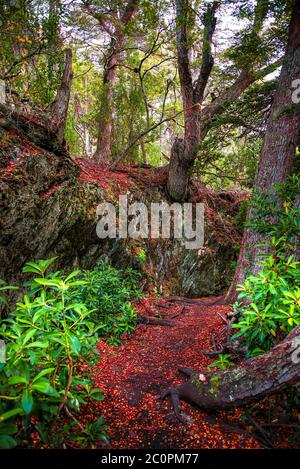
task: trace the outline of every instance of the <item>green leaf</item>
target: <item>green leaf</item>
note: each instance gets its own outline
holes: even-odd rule
[[[66,277],[65,282],[67,282],[78,275],[80,272],[80,270],[76,270],[78,271],[74,271]]]
[[[48,394],[49,390],[50,390],[51,386],[50,382],[47,380],[40,380],[33,384],[30,389],[33,390],[35,390],[45,394]]]
[[[36,347],[41,348],[47,348],[49,346],[49,342],[47,341],[43,342],[39,341],[35,341],[25,347],[27,348],[32,348]]]
[[[2,423],[0,427],[0,435],[11,435],[15,434],[18,430],[16,425],[15,424],[7,423]]]
[[[45,286],[54,286],[58,287],[60,285],[61,281],[59,280],[54,280],[41,278],[38,278],[34,279],[34,281],[39,284]]]
[[[26,389],[22,395],[21,401],[22,407],[26,414],[30,414],[32,410],[33,406],[33,400],[31,392],[27,389]]]
[[[55,368],[53,367],[49,368],[48,368],[42,371],[36,376],[35,377],[32,381],[32,383],[36,382],[38,380],[42,377],[46,375],[51,373]]]
[[[9,435],[0,435],[0,448],[5,449],[10,449],[16,446],[17,446],[17,441],[14,439]]]
[[[4,422],[3,421],[8,419],[16,415],[22,415],[24,413],[22,408],[16,408],[14,409],[13,409],[4,413],[5,414],[0,415],[0,422]]]
[[[28,382],[29,382],[27,378],[23,376],[14,376],[8,380],[8,384],[11,385],[12,385],[23,383],[28,384]]]
[[[36,262],[27,262],[22,270],[24,272],[38,273],[42,273],[43,274],[47,269],[58,257],[57,256],[52,258],[44,260],[43,259],[39,260]]]
[[[251,303],[250,305],[256,313],[260,313],[259,312],[257,305],[255,303]]]
[[[102,401],[104,400],[104,396],[102,391],[97,389],[93,389],[90,394],[91,398],[97,401]]]
[[[70,339],[70,348],[74,353],[79,354],[79,353],[81,349],[81,344],[77,337],[73,336],[71,336]]]
[[[33,328],[29,330],[25,336],[23,341],[23,345],[25,345],[33,336],[38,331],[34,328]]]

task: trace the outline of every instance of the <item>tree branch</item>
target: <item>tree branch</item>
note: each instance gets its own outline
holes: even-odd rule
[[[237,79],[218,97],[211,103],[202,110],[201,127],[201,136],[203,139],[209,129],[214,118],[223,112],[227,108],[229,104],[238,99],[243,92],[252,84],[256,81],[263,78],[277,69],[282,63],[282,57],[273,63],[256,72],[249,70],[242,70]]]
[[[180,111],[174,115],[162,119],[158,122],[154,124],[150,127],[145,129],[139,134],[131,140],[123,151],[118,158],[114,160],[110,167],[111,168],[115,167],[122,159],[130,149],[134,145],[141,139],[146,135],[164,123],[173,120],[174,120],[184,111]]]
[[[212,41],[213,35],[215,31],[216,25],[216,11],[219,6],[219,2],[215,2],[212,4],[208,4],[207,9],[203,16],[204,33],[202,51],[202,60],[200,72],[196,84],[194,91],[195,99],[196,102],[202,103],[205,89],[214,63],[214,59],[212,53]]]
[[[188,0],[176,0],[176,26],[177,30],[176,34],[177,38],[177,46],[178,68],[179,75],[182,94],[183,98],[183,102],[193,102],[193,86],[188,53],[187,21],[188,5]]]

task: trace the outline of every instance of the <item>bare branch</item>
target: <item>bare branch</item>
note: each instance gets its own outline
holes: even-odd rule
[[[111,168],[115,167],[135,144],[146,135],[151,132],[164,123],[173,120],[174,120],[184,111],[180,111],[174,115],[162,119],[158,122],[154,124],[150,127],[145,129],[139,134],[131,140],[123,151],[118,158],[114,160],[113,164],[109,167]]]

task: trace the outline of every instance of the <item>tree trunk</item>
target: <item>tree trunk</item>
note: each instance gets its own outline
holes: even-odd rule
[[[48,65],[50,73],[51,82],[58,72],[63,58],[62,43],[60,33],[60,28],[59,19],[61,15],[61,0],[49,0],[49,15],[48,19],[51,29],[50,36],[48,40]]]
[[[138,0],[128,0],[128,1],[121,19],[121,25],[117,27],[112,37],[107,61],[104,68],[103,85],[102,95],[98,125],[98,131],[97,146],[94,158],[94,160],[108,162],[111,158],[112,132],[112,124],[114,108],[113,97],[114,86],[116,82],[117,74],[117,67],[119,64],[122,51],[125,39],[125,35],[124,28],[129,22],[136,10],[138,5]]]
[[[62,80],[55,99],[51,107],[51,116],[50,120],[49,127],[50,132],[55,133],[60,144],[63,142],[67,116],[68,109],[70,97],[72,80],[72,51],[68,48],[65,52],[65,63]]]
[[[183,106],[185,126],[185,132],[184,139],[186,144],[183,153],[179,154],[175,147],[171,152],[167,188],[169,194],[174,200],[181,201],[186,197],[191,170],[197,157],[197,148],[199,144],[205,137],[216,117],[224,112],[230,102],[234,102],[251,84],[269,74],[278,68],[279,60],[267,66],[256,72],[252,70],[251,65],[242,69],[238,77],[217,99],[200,110],[202,105],[204,95],[214,62],[212,54],[212,40],[216,25],[216,12],[220,2],[215,2],[208,4],[203,19],[204,32],[202,48],[202,63],[199,75],[194,87],[189,67],[187,27],[189,0],[176,0],[178,66]],[[253,24],[249,34],[258,34],[263,27],[263,23],[268,11],[266,0],[257,0]]]
[[[300,328],[298,325],[284,340],[269,352],[249,360],[243,364],[223,371],[211,372],[202,371],[198,372],[183,368],[179,370],[191,377],[187,383],[171,388],[164,392],[161,397],[171,396],[172,401],[176,415],[180,420],[184,420],[179,411],[179,403],[180,399],[188,401],[202,408],[209,409],[224,409],[235,406],[242,406],[258,400],[267,395],[274,394],[300,382]]]
[[[293,171],[297,146],[300,141],[300,105],[292,102],[293,87],[291,82],[300,76],[300,2],[295,0],[289,29],[288,42],[285,57],[274,98],[261,152],[259,164],[254,184],[254,188],[259,191],[267,191],[272,190],[273,185],[285,181]],[[235,300],[235,293],[236,285],[243,283],[248,274],[256,274],[259,268],[257,255],[264,253],[263,248],[255,246],[264,241],[260,235],[246,228],[243,236],[239,258],[234,280],[228,294],[229,301]],[[251,218],[251,210],[249,210],[248,219]]]
[[[181,201],[185,198],[187,190],[190,174],[190,168],[192,167],[197,155],[197,147],[199,140],[200,103],[196,95],[196,90],[194,89],[192,77],[190,69],[188,50],[187,20],[189,4],[188,0],[176,0],[177,55],[178,67],[184,115],[184,139],[176,138],[171,150],[171,155],[168,173],[167,191],[173,200]]]
[[[113,91],[117,76],[116,72],[119,61],[120,53],[125,36],[121,35],[116,39],[112,39],[109,54],[109,58],[105,66],[103,81],[103,88],[101,96],[101,103],[98,130],[97,148],[94,157],[97,161],[109,161],[111,157],[112,128],[113,108]]]
[[[178,201],[182,201],[186,197],[189,180],[190,176],[189,165],[190,158],[186,160],[183,156],[185,153],[185,143],[184,139],[176,137],[171,149],[171,154],[168,172],[167,191],[171,196],[173,200]]]

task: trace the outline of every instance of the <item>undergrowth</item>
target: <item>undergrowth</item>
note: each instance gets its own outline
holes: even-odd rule
[[[274,186],[274,191],[255,194],[252,204],[252,219],[248,227],[260,233],[265,240],[260,246],[265,250],[260,263],[261,268],[257,275],[250,275],[243,284],[238,286],[240,293],[238,297],[239,301],[234,306],[239,321],[232,327],[236,329],[235,337],[239,337],[245,342],[249,349],[250,355],[257,355],[269,349],[289,333],[296,326],[300,324],[300,265],[295,256],[299,247],[300,221],[300,209],[295,201],[299,194],[299,177],[293,176],[287,182]]]
[[[95,345],[101,336],[116,345],[120,343],[122,334],[132,332],[137,317],[130,300],[137,300],[141,295],[139,288],[140,275],[133,270],[119,271],[104,263],[100,263],[93,271],[75,271],[67,275],[62,275],[60,271],[48,272],[49,268],[56,258],[34,262],[28,262],[22,272],[33,274],[34,278],[23,285],[25,289],[22,301],[17,302],[14,309],[0,323],[0,338],[5,341],[6,360],[2,359],[0,365],[0,448],[11,448],[16,446],[37,447],[73,447],[77,445],[89,447],[96,447],[107,438],[106,432],[107,428],[102,416],[95,420],[84,424],[78,421],[79,411],[91,400],[103,400],[103,392],[93,386],[91,368],[99,359]],[[14,287],[6,286],[2,283],[0,300],[7,310],[8,306],[6,290]],[[88,364],[88,376],[84,369],[83,364]]]

